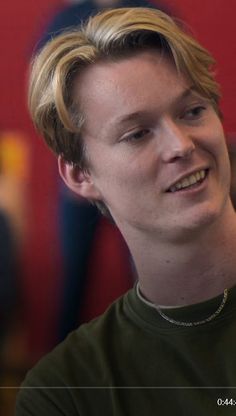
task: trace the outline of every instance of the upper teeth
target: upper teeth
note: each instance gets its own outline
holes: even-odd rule
[[[184,178],[180,181],[178,182],[174,185],[170,187],[170,191],[173,192],[174,192],[183,188],[189,187],[190,186],[205,178],[206,174],[206,170],[201,170]]]

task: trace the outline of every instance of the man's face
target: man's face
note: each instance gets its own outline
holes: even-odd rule
[[[93,65],[79,77],[75,87],[75,93],[79,98],[86,118],[82,134],[85,141],[91,178],[101,198],[109,209],[114,219],[124,234],[133,229],[156,235],[161,239],[178,238],[188,231],[196,230],[215,220],[222,212],[228,199],[230,176],[229,162],[221,123],[210,102],[198,95],[191,84],[183,77],[178,75],[174,67],[167,59],[155,52],[149,51],[115,62],[106,62]]]

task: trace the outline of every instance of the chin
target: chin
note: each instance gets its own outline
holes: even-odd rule
[[[211,204],[198,207],[197,212],[188,213],[183,217],[183,221],[179,221],[171,230],[169,227],[169,233],[167,230],[166,236],[169,234],[169,236],[173,242],[183,243],[184,242],[188,242],[202,235],[208,235],[211,230],[215,227],[221,224],[223,219],[225,215],[228,215],[228,205],[225,201],[223,204]],[[233,208],[229,199],[230,209]]]

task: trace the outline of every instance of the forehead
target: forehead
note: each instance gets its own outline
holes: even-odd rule
[[[152,50],[138,52],[129,56],[125,56],[114,60],[110,59],[102,60],[85,68],[78,76],[75,82],[75,95],[85,96],[89,86],[90,94],[93,87],[98,92],[101,90],[111,91],[118,86],[125,88],[130,87],[141,78],[147,70],[152,71],[157,76],[159,71],[161,71],[162,78],[165,73],[167,79],[170,71],[177,75],[176,67],[171,58],[158,51]],[[132,77],[128,76],[132,73]]]
[[[139,53],[135,55],[114,61],[99,62],[85,69],[83,73],[79,75],[75,82],[74,94],[76,100],[85,117],[85,123],[91,127],[95,125],[101,129],[106,125],[119,120],[125,117],[131,113],[139,112],[158,107],[159,111],[171,102],[186,89],[188,82],[182,75],[178,74],[174,65],[170,59],[155,51],[148,51]]]

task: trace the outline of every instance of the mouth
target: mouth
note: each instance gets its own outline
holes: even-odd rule
[[[200,170],[195,172],[183,178],[179,181],[177,182],[169,188],[168,188],[167,192],[172,192],[172,193],[181,191],[181,190],[189,188],[193,188],[197,186],[203,182],[206,178],[208,174],[209,170],[210,169],[202,169]]]

